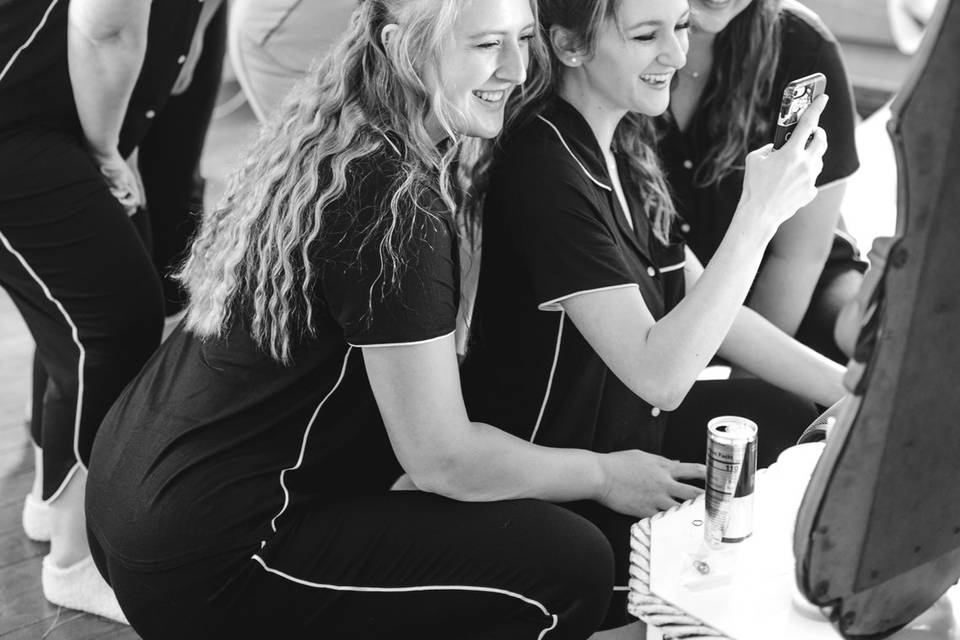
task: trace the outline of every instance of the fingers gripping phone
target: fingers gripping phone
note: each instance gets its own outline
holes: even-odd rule
[[[821,73],[816,73],[792,81],[785,87],[778,118],[773,147],[778,150],[789,140],[800,118],[804,112],[817,97],[824,93],[826,85],[826,77]]]

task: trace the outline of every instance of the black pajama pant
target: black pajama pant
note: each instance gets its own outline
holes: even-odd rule
[[[613,583],[614,555],[606,537],[591,523],[564,507],[535,500],[465,503],[422,492],[393,492],[297,507],[282,515],[265,545],[220,553],[172,569],[135,566],[105,551],[95,531],[90,532],[92,554],[102,574],[107,577],[134,629],[146,640],[162,639],[305,638],[348,639],[398,638],[480,640],[583,640],[599,627],[607,610]]]
[[[158,345],[162,326],[162,303],[159,284],[146,248],[133,223],[109,192],[95,165],[73,132],[39,128],[0,132],[0,283],[18,308],[36,344],[35,379],[44,382],[35,392],[32,434],[36,444],[43,448],[43,500],[55,498],[79,465],[86,465],[95,433],[108,408]]]

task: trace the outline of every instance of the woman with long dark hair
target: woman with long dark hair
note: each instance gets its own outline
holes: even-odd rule
[[[190,294],[186,318],[112,408],[94,445],[88,509],[91,548],[133,626],[145,638],[282,637],[585,638],[599,625],[610,596],[614,564],[608,542],[587,520],[555,503],[593,499],[619,511],[640,513],[646,477],[639,451],[606,454],[536,446],[467,417],[461,396],[453,336],[460,297],[454,161],[475,138],[492,138],[502,129],[507,99],[525,79],[528,57],[543,58],[532,3],[527,0],[366,0],[357,7],[345,37],[270,121],[229,187],[221,205],[206,217],[181,276]],[[420,491],[390,491],[403,472]]]
[[[670,109],[658,122],[659,148],[682,223],[681,232],[701,262],[710,262],[730,224],[743,185],[744,161],[749,151],[772,140],[784,88],[792,80],[817,72],[825,74],[830,101],[820,121],[831,143],[824,157],[824,168],[817,180],[817,197],[781,226],[772,240],[753,285],[747,304],[782,330],[815,349],[844,363],[832,333],[839,310],[859,289],[865,267],[853,240],[843,231],[840,216],[846,180],[859,166],[854,137],[855,119],[851,90],[837,41],[813,12],[792,0],[736,0],[723,4],[691,0],[693,17],[687,65],[678,73],[672,87]]]
[[[843,396],[841,367],[800,345],[742,305],[767,244],[779,225],[814,196],[814,183],[827,142],[817,122],[827,98],[816,101],[800,123],[795,139],[776,152],[767,145],[748,155],[744,191],[729,231],[705,270],[676,235],[676,214],[653,146],[652,117],[668,108],[670,82],[686,61],[689,12],[685,0],[540,0],[541,24],[552,51],[552,79],[541,93],[531,92],[494,161],[485,197],[480,282],[470,346],[462,375],[470,418],[489,422],[531,442],[554,447],[578,447],[601,452],[633,449],[643,453],[646,477],[640,513],[589,503],[572,505],[605,532],[618,559],[614,599],[604,627],[624,626],[629,526],[640,515],[650,515],[697,494],[686,482],[695,478],[688,465],[659,456],[663,429],[683,432],[689,449],[674,458],[702,461],[705,424],[667,415],[685,401],[698,376],[717,351],[767,380],[734,381],[695,399],[715,411],[749,416],[761,424],[760,447],[771,455],[797,437],[815,413],[814,407],[789,391],[828,406]]]

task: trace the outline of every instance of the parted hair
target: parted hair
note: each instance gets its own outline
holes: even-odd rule
[[[619,124],[613,139],[613,150],[624,154],[636,183],[640,189],[645,214],[650,222],[654,234],[661,242],[668,243],[676,211],[656,149],[656,130],[653,118],[640,113],[629,113]],[[543,41],[550,43],[550,30],[555,26],[563,28],[589,56],[594,51],[601,27],[606,20],[616,20],[623,0],[538,0],[541,34]],[[550,65],[539,79],[531,79],[531,89],[515,121],[519,124],[528,122],[559,94],[564,66],[555,54],[550,57]],[[538,88],[536,82],[544,86]]]
[[[469,158],[482,156],[456,130],[459,114],[438,89],[431,91],[424,79],[439,68],[440,55],[465,0],[362,0],[352,15],[346,35],[288,97],[279,111],[263,128],[238,170],[232,175],[221,203],[204,217],[190,253],[178,276],[190,294],[185,321],[189,330],[202,337],[222,336],[235,321],[242,321],[256,344],[274,359],[287,364],[296,341],[314,332],[314,304],[318,275],[310,257],[322,244],[328,224],[328,210],[350,192],[350,167],[365,157],[402,150],[402,170],[391,190],[388,210],[362,230],[361,250],[373,242],[378,243],[382,283],[397,287],[407,260],[409,242],[423,216],[433,215],[421,206],[429,192],[438,193],[452,214],[458,209],[458,182],[468,183],[476,169],[457,161],[459,155]],[[438,146],[427,131],[426,120],[433,112],[448,135],[448,142]],[[389,49],[382,46],[381,33],[387,24],[401,25]]]
[[[770,121],[768,109],[775,90],[774,79],[781,52],[781,0],[753,0],[716,38],[714,45],[714,60],[707,91],[701,99],[699,110],[706,114],[705,123],[707,136],[711,143],[695,169],[694,180],[697,186],[704,187],[716,184],[732,173],[743,170],[746,156],[751,149],[761,146],[771,139],[774,123]],[[692,21],[696,25],[696,12],[692,13]]]

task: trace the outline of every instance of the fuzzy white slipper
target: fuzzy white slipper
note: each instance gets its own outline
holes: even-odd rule
[[[57,568],[47,555],[43,558],[41,575],[42,587],[45,598],[52,604],[101,616],[125,624],[129,624],[120,607],[113,591],[99,573],[90,555],[68,568]]]
[[[50,509],[49,505],[38,499],[31,494],[28,494],[25,499],[22,514],[22,524],[24,532],[29,539],[38,542],[50,542]]]

